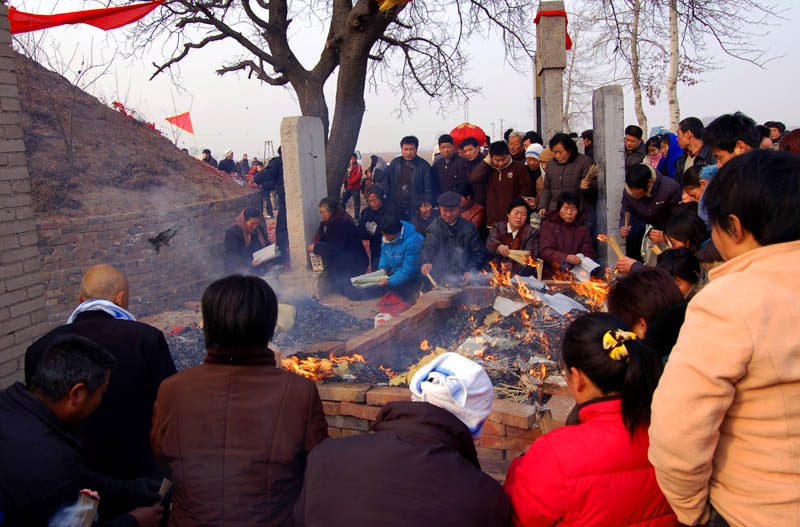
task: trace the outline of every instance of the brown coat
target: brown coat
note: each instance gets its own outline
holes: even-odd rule
[[[156,459],[168,467],[169,476],[175,484],[169,526],[201,525],[221,527],[247,525],[284,526],[292,524],[292,509],[301,489],[306,460],[310,450],[327,437],[327,425],[316,386],[309,380],[276,367],[273,353],[266,348],[212,349],[202,365],[174,375],[161,384],[154,409],[151,441]]]
[[[586,212],[588,217],[593,217],[594,207],[597,191],[597,184],[596,179],[591,181],[590,188],[586,190],[580,190],[581,180],[586,176],[592,164],[591,158],[578,153],[574,159],[563,164],[558,164],[555,159],[549,162],[545,176],[541,196],[538,207],[552,211],[556,209],[557,200],[560,194],[567,191],[578,195],[581,199],[581,211]]]
[[[486,224],[489,225],[506,220],[507,208],[512,200],[519,197],[531,197],[535,196],[535,190],[531,182],[526,166],[509,158],[507,163],[501,171],[491,166],[490,170],[474,170],[470,175],[470,181],[474,184],[487,184],[486,209]]]
[[[486,243],[486,248],[495,260],[496,265],[500,266],[505,260],[512,264],[512,274],[532,275],[534,268],[522,265],[515,261],[505,257],[497,253],[497,248],[501,245],[506,245],[512,250],[521,250],[528,251],[531,257],[536,257],[536,243],[539,235],[539,231],[534,229],[527,223],[522,226],[514,238],[508,231],[508,221],[495,223],[492,228]]]

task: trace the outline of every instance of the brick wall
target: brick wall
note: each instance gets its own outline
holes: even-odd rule
[[[22,357],[27,346],[47,329],[44,288],[40,272],[41,264],[37,247],[37,235],[32,206],[30,181],[27,169],[16,74],[11,46],[7,6],[0,3],[0,390],[21,379]]]
[[[256,192],[236,199],[196,204],[161,212],[135,213],[37,223],[43,274],[46,286],[45,296],[49,323],[56,325],[64,322],[76,305],[81,277],[87,268],[100,263],[110,264],[121,270],[130,282],[130,311],[139,317],[178,307],[187,300],[198,300],[208,283],[223,274],[224,231],[231,226],[236,215],[247,206],[259,206],[260,194]],[[170,228],[179,229],[175,237],[157,253],[148,239]]]

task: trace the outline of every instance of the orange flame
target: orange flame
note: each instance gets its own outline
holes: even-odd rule
[[[296,356],[291,356],[281,361],[281,366],[285,369],[313,380],[322,380],[334,376],[332,369],[334,363],[355,362],[365,363],[363,356],[359,354],[355,354],[352,356],[343,356],[335,357],[332,352],[327,359],[322,359],[315,357],[308,357],[301,359]]]
[[[397,373],[393,372],[390,368],[386,368],[381,365],[380,364],[379,369],[383,372],[390,378],[396,377]]]
[[[608,283],[592,278],[588,281],[574,283],[570,285],[578,294],[586,298],[597,308],[602,308],[608,294]]]
[[[431,347],[428,340],[423,340],[420,344],[420,349],[424,351],[428,351],[431,350]]]

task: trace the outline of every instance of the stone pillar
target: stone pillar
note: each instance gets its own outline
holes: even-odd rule
[[[31,197],[31,185],[27,167],[14,55],[11,48],[7,5],[0,3],[0,390],[22,379],[25,349],[37,338],[47,331],[44,289],[36,228]]]
[[[600,170],[598,177],[597,226],[598,233],[605,233],[609,238],[615,237],[624,252],[624,243],[619,234],[619,217],[622,197],[625,186],[624,175],[624,161],[625,149],[623,136],[624,130],[624,99],[622,85],[612,85],[596,89],[593,94],[593,113],[594,159]],[[600,262],[613,268],[618,259],[616,254],[607,243],[598,243]]]
[[[555,134],[563,131],[563,72],[566,66],[566,18],[559,16],[542,16],[537,26],[536,72],[539,82],[539,87],[541,100],[542,126],[541,133],[546,143]],[[563,0],[540,2],[539,12],[554,11],[565,11],[565,6]]]
[[[302,117],[297,116],[283,118],[280,130],[286,196],[287,224],[292,271],[303,273],[311,267],[306,249],[313,241],[314,236],[321,220],[319,212],[319,201],[327,195],[325,161],[325,139],[322,121],[317,117]]]

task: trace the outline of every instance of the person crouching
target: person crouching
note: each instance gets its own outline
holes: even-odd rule
[[[525,200],[521,198],[516,198],[510,202],[507,208],[507,221],[498,222],[493,225],[486,243],[486,248],[494,257],[495,265],[504,271],[528,276],[533,274],[534,267],[523,265],[516,261],[509,258],[511,249],[525,251],[531,258],[535,255],[536,241],[539,233],[528,224],[531,211]]]
[[[557,210],[547,213],[539,234],[539,253],[544,263],[543,278],[550,279],[558,272],[568,272],[572,267],[581,263],[578,253],[592,259],[595,255],[589,226],[585,223],[583,215],[579,213],[580,198],[575,194],[568,192],[564,192],[557,198]]]

